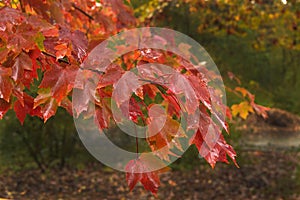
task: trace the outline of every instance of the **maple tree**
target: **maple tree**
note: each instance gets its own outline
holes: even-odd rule
[[[29,0],[11,1],[7,0],[0,3],[0,41],[0,118],[2,119],[9,109],[13,109],[19,121],[23,123],[27,114],[39,117],[45,122],[56,113],[58,107],[62,107],[75,116],[94,117],[95,122],[100,130],[107,129],[114,120],[111,105],[113,100],[117,107],[124,111],[129,110],[125,117],[140,125],[149,125],[150,128],[146,140],[150,148],[160,160],[169,160],[171,156],[175,156],[171,149],[182,150],[180,139],[185,137],[189,129],[197,129],[189,141],[189,145],[195,144],[199,152],[213,168],[217,161],[228,162],[227,155],[235,162],[236,153],[231,146],[227,144],[222,134],[222,129],[228,132],[228,124],[220,119],[220,113],[211,108],[213,103],[218,104],[221,110],[227,109],[221,100],[204,77],[209,75],[214,79],[214,74],[208,71],[197,71],[183,58],[170,52],[165,52],[157,49],[145,48],[126,53],[108,65],[104,72],[88,65],[83,65],[93,48],[109,37],[121,31],[138,25],[138,21],[134,18],[129,0],[93,0],[59,1]],[[158,175],[162,170],[149,171],[149,164],[139,151],[137,142],[137,158],[128,162],[125,167],[127,181],[131,191],[139,181],[148,190],[156,195],[160,183]],[[235,89],[250,100],[250,107],[245,108],[246,103],[242,103],[237,107],[232,107],[234,116],[238,114],[244,118],[253,109],[264,114],[264,110],[253,102],[255,97],[241,89]],[[144,63],[154,63],[167,64],[173,67],[175,71],[185,76],[183,81],[175,75],[164,77],[164,70],[141,67]],[[199,119],[190,127],[182,127],[180,123],[180,112],[190,114],[199,109]],[[165,79],[172,83],[177,83],[183,87],[188,81],[191,85],[194,91],[178,89],[172,84],[169,89],[164,84]],[[110,46],[115,51],[121,51],[128,48],[120,43],[116,42]],[[141,79],[139,75],[129,71],[135,68],[140,72],[146,74],[147,79]],[[165,124],[161,130],[157,128],[162,115],[166,115]],[[160,109],[153,106],[159,102],[166,110],[166,114]],[[80,101],[74,101],[72,110],[72,95],[74,91]],[[128,76],[125,82],[116,82],[124,75]],[[113,91],[118,85],[123,84],[122,91]],[[90,112],[91,105],[95,107],[95,113]],[[144,83],[141,88],[137,84],[140,80]],[[97,83],[93,82],[93,77],[97,77]],[[178,96],[186,100],[178,100]],[[131,95],[128,100],[126,95]],[[212,120],[211,115],[217,120]]]
[[[172,20],[176,21],[176,15],[181,16],[183,12],[190,17],[186,26],[194,31],[201,33],[209,33],[215,35],[234,35],[242,38],[247,36],[253,34],[252,42],[255,49],[264,49],[268,46],[280,46],[290,49],[299,50],[300,46],[299,22],[300,16],[299,1],[295,0],[283,1],[254,0],[248,1],[233,0],[229,1],[225,1],[185,0],[152,0],[150,1],[143,1],[136,9],[140,19],[147,23],[154,24],[163,21],[168,24],[173,24]],[[166,12],[169,10],[176,12],[172,19]],[[133,1],[138,5],[138,1]]]

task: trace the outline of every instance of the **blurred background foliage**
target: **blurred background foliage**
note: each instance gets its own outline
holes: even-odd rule
[[[226,74],[229,70],[240,77],[244,86],[256,95],[258,103],[288,110],[294,113],[300,114],[300,67],[300,0],[277,0],[273,1],[269,0],[253,0],[249,1],[237,0],[172,0],[152,0],[148,1],[144,0],[131,0],[136,12],[136,16],[150,26],[156,26],[167,27],[185,33],[200,43],[209,53],[217,65],[225,81],[225,85],[231,86]],[[228,100],[231,105],[232,96],[229,96]]]
[[[14,112],[10,112],[6,115],[4,120],[1,120],[0,127],[0,160],[1,164],[0,171],[9,168],[15,170],[22,170],[30,168],[38,168],[43,172],[50,168],[60,168],[73,166],[80,167],[85,163],[94,160],[85,149],[80,140],[76,132],[75,127],[73,124],[73,118],[64,109],[59,109],[56,115],[45,124],[40,118],[27,116],[23,126],[20,123],[17,119]]]
[[[224,79],[225,83],[230,88],[233,84],[226,75],[229,70],[241,79],[244,86],[257,96],[257,102],[266,106],[279,107],[300,115],[300,58],[300,0],[281,1],[277,0],[253,0],[249,1],[233,0],[130,0],[135,10],[135,16],[147,25],[166,27],[176,30],[188,35],[200,43],[209,53],[217,65]],[[43,171],[50,167],[78,166],[93,160],[81,143],[74,127],[72,117],[62,110],[59,110],[58,114],[45,124],[40,119],[28,117],[22,127],[17,120],[14,113],[9,113],[0,123],[0,169],[4,167],[13,168],[17,170],[36,165]],[[197,156],[192,149],[183,158],[185,167],[191,159]],[[228,105],[236,103],[236,97],[228,92]],[[180,165],[180,161],[176,162]]]

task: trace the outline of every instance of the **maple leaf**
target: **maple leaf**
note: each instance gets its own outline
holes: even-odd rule
[[[193,88],[195,92],[198,99],[210,110],[211,110],[211,101],[210,94],[208,88],[208,84],[206,80],[201,76],[202,77],[193,76],[195,75],[189,75],[191,76],[187,76],[187,78],[189,81],[189,82]]]
[[[155,62],[160,63],[164,63],[165,59],[165,57],[162,51],[161,53],[159,50],[155,50],[148,48],[149,49],[145,49],[141,50],[142,60],[147,61],[145,62],[153,63]]]
[[[238,115],[242,118],[245,119],[246,119],[248,115],[251,111],[252,114],[254,112],[253,107],[248,103],[250,102],[244,101],[239,104],[236,104],[231,106],[232,114],[234,117]]]
[[[99,13],[96,13],[95,18],[96,21],[103,25],[105,33],[106,32],[112,32],[116,29],[116,25],[115,24],[112,20],[112,19],[109,18],[101,12],[97,12]]]
[[[108,98],[103,98],[99,101],[101,101],[101,106],[96,106],[95,110],[95,114],[94,119],[96,124],[99,128],[99,130],[101,130],[109,127],[110,123],[110,118],[111,120],[112,115],[110,107],[110,99]]]
[[[13,86],[13,82],[11,78],[12,72],[11,68],[7,68],[0,66],[0,98],[3,99],[8,102],[10,101],[11,93],[12,95]]]
[[[67,112],[71,115],[73,115],[72,107],[72,103],[68,97],[65,97],[61,102],[60,106],[66,109]]]
[[[13,90],[12,93],[19,101],[23,107],[24,104],[24,94],[23,89],[24,91],[24,86],[21,84],[17,85],[16,85]]]
[[[187,57],[189,60],[191,56],[190,50],[191,48],[192,47],[188,44],[184,43],[180,43],[178,46],[178,48],[179,48],[181,53]]]
[[[107,87],[105,86],[111,85],[121,78],[121,77],[124,72],[124,71],[119,65],[113,64],[109,66],[108,66],[104,74],[99,77],[99,79],[97,87],[98,88]]]
[[[88,41],[84,33],[78,30],[74,31],[74,32],[62,26],[59,32],[59,37],[61,41],[69,41],[72,46],[72,54],[78,59],[76,60],[83,61],[87,54],[88,42]]]
[[[199,127],[197,131],[191,138],[189,142],[190,144],[194,144],[197,148],[200,155],[205,158],[208,163],[214,168],[217,161],[229,163],[226,157],[227,154],[231,158],[236,165],[237,165],[235,160],[236,154],[232,147],[226,143],[220,129],[213,121],[205,110],[205,106],[200,106],[200,112]]]
[[[56,100],[58,104],[66,97],[73,88],[78,69],[78,67],[76,66],[70,66],[62,67],[57,64],[56,62],[52,63],[52,68],[44,73],[44,76],[40,85],[39,84],[39,88],[51,88],[51,94]]]
[[[37,38],[41,36],[39,32],[39,29],[32,26],[26,22],[24,22],[19,25],[15,27],[15,30],[9,33],[7,41],[7,48],[11,50],[15,53],[18,54],[22,52],[23,50],[27,52],[32,49],[35,49],[36,45],[37,45],[36,40]]]
[[[130,97],[132,93],[136,91],[139,87],[139,80],[137,76],[132,72],[127,72],[127,73],[123,75],[122,79],[121,79],[116,83],[112,86],[114,86],[114,91],[113,98],[116,102],[118,106],[119,106],[125,102],[127,101],[125,100],[130,99],[127,97]]]
[[[45,122],[52,116],[55,115],[57,108],[59,104],[57,103],[56,99],[52,97],[51,89],[49,88],[42,88],[38,90],[38,95],[34,100],[34,108],[40,107],[41,109],[42,115]],[[63,104],[63,106],[61,106],[66,108],[68,112],[72,113],[71,108],[70,102],[68,102],[68,98],[66,96],[61,102],[61,104]]]
[[[39,89],[37,93],[38,93],[38,95],[34,100],[34,108],[35,108],[46,102],[51,98],[52,98],[51,89],[49,88],[42,88],[40,89]]]
[[[145,84],[144,86],[143,84],[143,89],[144,97],[147,93],[148,97],[151,97],[149,98],[154,99],[157,93],[159,93],[159,92],[158,88],[154,85],[149,84]]]
[[[57,27],[50,27],[50,28],[43,30],[42,31],[43,35],[46,37],[55,37],[59,36],[59,29],[58,31]]]
[[[150,104],[148,107],[148,113],[149,117],[148,121],[151,121],[147,123],[149,128],[148,135],[149,133],[148,137],[153,136],[157,133],[162,130],[164,124],[165,124],[167,117],[165,111],[162,107],[157,105],[158,104]]]
[[[130,160],[125,167],[126,173],[126,178],[130,191],[132,191],[136,184],[139,182],[143,185],[145,189],[149,191],[156,196],[158,191],[158,187],[160,186],[160,182],[158,174],[158,171],[149,171],[149,168],[140,159],[136,159],[134,160]]]
[[[226,107],[226,116],[229,120],[230,122],[232,119],[232,114],[230,109],[227,105]]]
[[[226,116],[226,111],[227,109],[225,105],[223,104],[225,103],[223,100],[222,95],[222,91],[220,95],[218,88],[213,87],[209,87],[208,89],[210,94],[211,104],[211,109],[209,109],[211,113],[214,120],[216,120],[217,125],[218,123],[229,135],[229,129],[228,124],[225,120]]]
[[[157,127],[154,128],[153,125],[162,123],[161,122],[161,121],[160,117],[154,117],[156,118],[151,117],[149,124],[149,128],[147,133],[148,137],[147,136],[147,141],[152,151],[159,157],[164,160],[168,161],[170,160],[169,155],[173,156],[178,157],[177,155],[170,151],[176,145],[177,149],[182,150],[182,148],[180,144],[176,139],[181,138],[186,136],[184,132],[180,126],[179,122],[173,119],[169,116],[166,117],[164,125],[161,129],[162,130],[157,131]]]
[[[32,72],[30,72],[30,77],[35,78],[37,79],[38,77],[37,69],[41,68],[40,67],[40,66],[37,61],[41,56],[42,55],[40,50],[38,48],[34,48],[36,49],[29,51],[29,55],[32,61],[32,66],[31,70],[30,68],[23,68]]]
[[[14,63],[12,67],[12,73],[11,78],[17,83],[24,80],[24,70],[27,70],[32,71],[33,69],[32,59],[29,56],[29,55],[22,52],[14,61]]]
[[[43,40],[45,36],[46,37],[54,37],[58,36],[58,30],[56,26],[54,26],[43,19],[39,16],[33,15],[31,15],[27,17],[27,23],[31,25],[31,26],[36,28],[39,29],[39,30],[41,34],[39,38]],[[41,48],[43,45],[44,44],[41,44]],[[40,49],[41,51],[44,49]]]
[[[168,80],[170,84],[168,87],[170,90],[176,94],[180,94],[184,96],[185,102],[182,103],[188,113],[194,113],[198,106],[197,104],[198,102],[193,88],[191,87],[189,87],[189,80],[184,77],[183,76],[176,73],[169,77],[171,78]]]
[[[268,118],[268,114],[267,111],[271,109],[268,107],[264,107],[266,106],[259,105],[253,102],[250,103],[250,104],[258,115],[262,116],[264,119]]]
[[[270,108],[260,105],[256,104],[255,101],[255,95],[254,95],[249,92],[248,95],[248,96],[250,100],[250,104],[256,113],[261,116],[265,119],[269,116],[268,115],[267,111],[271,109]]]
[[[213,144],[209,144],[212,142],[208,139],[204,140],[203,138],[203,134],[198,130],[195,134],[190,140],[190,144],[194,144],[197,148],[200,155],[210,164],[213,169],[218,161],[228,163],[227,156],[225,155],[229,155],[229,156],[233,161],[237,167],[239,167],[238,166],[235,159],[236,155],[236,153],[231,146],[226,143],[222,135],[220,134],[219,133],[218,138]]]
[[[60,24],[64,23],[63,13],[64,13],[61,3],[55,2],[56,1],[51,2],[40,0],[23,0],[22,2],[25,6],[30,7],[33,11],[34,9],[33,13],[36,14],[36,13],[40,16],[42,16],[44,20],[46,20],[51,23],[60,23]]]
[[[244,88],[240,87],[236,87],[234,90],[242,94],[243,97],[246,97],[249,93],[249,91]]]
[[[88,110],[89,103],[91,102],[95,102],[95,92],[96,94],[95,87],[96,89],[95,83],[94,83],[91,81],[86,80],[86,81],[82,83],[82,88],[74,88],[73,91],[73,102],[72,100],[74,111],[75,109],[75,116],[77,116],[77,117],[83,112]]]
[[[126,117],[126,118],[131,120],[135,122],[136,123],[138,123],[138,118],[139,116],[142,120],[143,122],[145,119],[145,117],[142,110],[144,107],[146,110],[146,106],[145,103],[141,101],[137,101],[136,99],[132,97],[130,100],[125,102],[120,105],[120,109],[122,112],[123,113],[117,115],[120,115],[116,119],[119,117],[121,119],[120,117]]]
[[[26,94],[24,94],[24,101],[23,103],[18,100],[14,103],[14,110],[16,114],[17,117],[21,123],[22,124],[23,124],[26,116],[28,114],[32,116],[37,116],[42,118],[42,115],[41,108],[39,107],[34,108],[34,99],[30,96]]]
[[[7,24],[11,24],[16,25],[20,24],[25,18],[25,16],[19,11],[18,10],[7,7],[4,7],[0,9],[0,16],[1,14],[0,23],[0,30],[6,30],[7,26]]]
[[[64,58],[65,56],[69,56],[67,57],[71,56],[71,52],[70,49],[66,43],[61,43],[63,44],[60,44],[54,47],[54,50],[56,50],[56,54],[55,52],[56,58],[58,60]]]
[[[56,112],[58,107],[58,104],[56,100],[57,99],[51,98],[42,106],[41,107],[41,112],[45,123],[50,117],[51,117],[55,115]]]
[[[128,26],[130,24],[134,24],[136,23],[136,19],[133,17],[132,12],[124,3],[123,0],[103,0],[104,3],[109,4],[112,8],[112,9],[117,15],[118,19],[118,23],[121,23],[124,27],[124,25]]]
[[[2,99],[0,99],[0,119],[4,118],[3,117],[7,112],[10,108],[11,104],[12,103],[9,103]]]

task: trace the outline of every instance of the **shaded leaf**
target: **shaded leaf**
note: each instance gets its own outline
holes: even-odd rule
[[[11,104],[12,103],[9,103],[6,101],[2,99],[0,99],[0,119],[4,118],[3,117],[7,112],[10,108]]]
[[[24,74],[24,70],[28,70],[31,71],[33,70],[32,61],[28,54],[25,54],[23,51],[14,61],[14,63],[12,67],[12,74],[11,78],[17,83],[18,83],[23,80]]]
[[[84,33],[78,30],[77,30],[73,32],[68,29],[64,27],[62,27],[59,32],[59,38],[63,41],[68,41],[71,43],[72,47],[72,53],[78,61],[83,61],[87,54],[88,42],[86,37]]]
[[[10,101],[10,99],[12,92],[13,86],[13,82],[11,78],[12,72],[11,68],[5,68],[1,66],[0,67],[0,98],[3,99],[8,102]]]

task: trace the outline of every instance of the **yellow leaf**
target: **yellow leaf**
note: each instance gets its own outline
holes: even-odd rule
[[[251,111],[252,114],[254,111],[252,107],[247,101],[244,101],[239,104],[236,104],[231,106],[232,114],[235,118],[238,114],[241,118],[246,119],[248,115]]]

